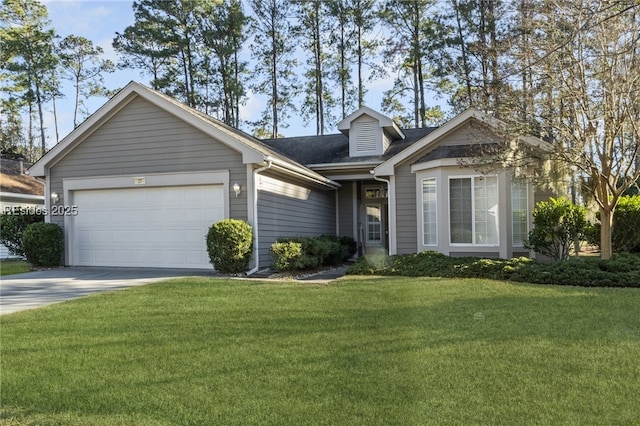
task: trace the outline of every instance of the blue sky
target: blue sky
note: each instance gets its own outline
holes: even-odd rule
[[[132,1],[118,0],[40,0],[47,8],[51,25],[62,38],[71,34],[85,37],[104,49],[106,58],[117,62],[118,56],[111,45],[116,32],[120,32],[134,22]],[[66,87],[62,89],[67,94],[67,98],[58,102],[58,126],[61,139],[72,130],[73,112],[72,91],[71,87]],[[141,74],[139,70],[118,70],[114,73],[106,76],[105,81],[108,88],[113,89],[125,86],[129,81],[134,80],[147,85],[150,78]],[[367,84],[368,92],[365,99],[367,105],[376,110],[380,110],[381,93],[392,86],[393,76]],[[241,118],[245,120],[256,120],[265,106],[264,99],[250,93],[246,103],[242,108]],[[299,120],[291,119],[291,127],[281,130],[286,136],[309,135],[315,134],[315,127],[313,123],[306,125]],[[87,102],[88,110],[93,113],[105,102],[107,98],[95,98]],[[53,115],[49,113],[47,119],[47,127],[52,130],[47,133],[53,136]],[[47,142],[49,147],[55,145],[55,140],[51,139]],[[337,129],[328,129],[328,133],[337,133]],[[251,131],[247,128],[242,129],[246,131]],[[299,123],[294,125],[294,121]]]

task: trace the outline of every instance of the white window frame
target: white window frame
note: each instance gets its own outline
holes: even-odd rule
[[[438,241],[439,236],[438,229],[438,185],[437,187],[438,182],[436,177],[428,177],[421,179],[420,192],[421,190],[421,209],[422,231],[422,245],[427,247],[438,246]],[[427,243],[425,239],[426,230],[425,213],[424,185],[425,181],[433,181],[433,185],[435,189],[435,202],[436,206],[435,211],[435,242],[431,243]]]
[[[448,224],[449,232],[449,243],[451,246],[466,247],[500,247],[500,220],[499,216],[500,206],[500,195],[498,175],[453,175],[448,177],[447,187],[448,195],[447,202],[447,207],[449,214],[449,220]],[[496,182],[496,197],[497,201],[496,218],[496,244],[482,244],[476,242],[476,214],[475,216],[476,206],[475,188],[474,181],[479,178],[495,178]],[[455,179],[467,179],[471,181],[471,204],[472,218],[471,222],[472,226],[472,243],[456,243],[452,242],[451,227],[451,215],[450,211],[451,207],[451,180]]]

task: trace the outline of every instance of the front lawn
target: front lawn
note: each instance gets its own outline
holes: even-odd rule
[[[285,425],[564,424],[638,424],[640,417],[636,402],[640,391],[640,290],[521,285],[480,279],[459,279],[354,277],[326,285],[199,278],[182,279],[105,294],[2,317],[2,416],[7,424],[140,425]]]
[[[0,276],[4,276],[17,274],[31,271],[30,270],[30,265],[26,261],[20,260],[2,260],[0,263]]]

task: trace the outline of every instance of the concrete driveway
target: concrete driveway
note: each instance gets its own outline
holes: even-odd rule
[[[190,276],[213,276],[217,274],[212,270],[133,268],[70,267],[61,268],[0,277],[0,314],[6,314],[39,307],[103,291],[117,290],[172,278]]]

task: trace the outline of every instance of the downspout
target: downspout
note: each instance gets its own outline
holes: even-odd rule
[[[391,222],[392,218],[395,218],[395,215],[392,215],[392,205],[389,201],[389,198],[391,190],[391,184],[389,179],[380,178],[375,175],[375,170],[370,170],[370,173],[374,179],[374,180],[382,182],[387,184],[387,215],[389,223],[387,224],[387,228],[389,232],[389,245],[388,249],[390,254],[396,254],[391,252],[391,248],[393,244],[392,242],[396,235],[392,234],[392,229]]]
[[[253,171],[253,221],[254,243],[254,252],[253,254],[255,265],[252,269],[246,272],[247,276],[251,275],[258,271],[259,267],[259,260],[258,215],[258,188],[257,175],[261,172],[271,168],[272,162],[266,155],[264,160],[267,164]]]

